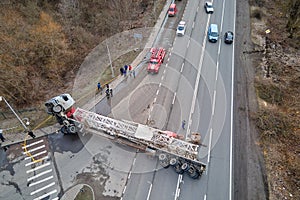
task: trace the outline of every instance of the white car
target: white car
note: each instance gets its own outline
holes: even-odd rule
[[[204,9],[205,7],[206,13],[211,14],[215,11],[214,10],[213,6],[211,2],[205,2]]]
[[[176,31],[176,35],[180,36],[184,36],[186,27],[186,22],[184,21],[180,21],[180,23],[179,23]]]

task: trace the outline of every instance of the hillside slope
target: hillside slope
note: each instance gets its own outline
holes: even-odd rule
[[[18,107],[26,107],[37,104],[55,94],[65,91],[66,88],[73,83],[74,75],[86,55],[98,44],[104,39],[114,34],[130,29],[141,27],[153,27],[156,13],[153,12],[153,6],[159,2],[163,2],[163,0],[156,0],[152,1],[144,0],[105,0],[95,1],[91,0],[79,1],[39,1],[31,0],[27,1],[11,0],[6,0],[1,3],[0,11],[0,59],[1,63],[0,68],[0,94],[4,96]],[[159,8],[154,10],[159,12]]]

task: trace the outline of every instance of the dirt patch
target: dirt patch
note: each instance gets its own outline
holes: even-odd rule
[[[290,29],[291,24],[295,25],[300,22],[294,20],[295,17],[299,19],[299,1],[273,1],[265,0],[263,1],[250,1],[252,6],[251,11],[252,21],[251,25],[252,29],[252,37],[253,41],[256,45],[256,49],[260,49],[260,56],[252,59],[256,61],[254,66],[255,70],[255,76],[254,81],[258,104],[258,110],[249,110],[254,113],[251,116],[255,122],[259,134],[255,141],[260,147],[264,157],[267,181],[267,197],[270,199],[300,199],[300,153],[299,149],[300,145],[300,105],[299,101],[300,93],[300,57],[298,42],[299,28]]]

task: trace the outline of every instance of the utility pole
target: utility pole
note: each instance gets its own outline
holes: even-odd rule
[[[111,57],[109,49],[107,42],[107,38],[105,41],[106,41],[106,45],[108,53],[108,55],[110,63],[112,76],[114,78],[115,77],[113,68],[112,64]]]

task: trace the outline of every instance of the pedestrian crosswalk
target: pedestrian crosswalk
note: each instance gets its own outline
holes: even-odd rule
[[[22,147],[23,151],[23,155],[27,156],[23,159],[27,162],[25,164],[26,172],[27,176],[28,174],[27,183],[27,187],[29,188],[30,194],[33,200],[41,200],[46,199],[52,200],[56,200],[60,199],[56,196],[58,195],[57,184],[54,172],[52,168],[53,166],[51,162],[51,158],[48,151],[46,149],[45,141],[42,139],[33,141],[29,143],[25,143]]]

